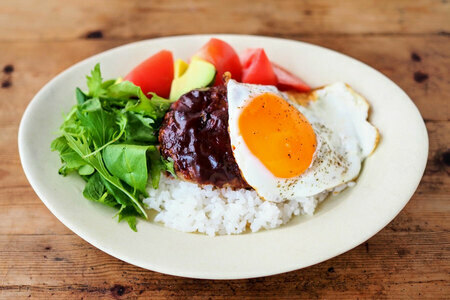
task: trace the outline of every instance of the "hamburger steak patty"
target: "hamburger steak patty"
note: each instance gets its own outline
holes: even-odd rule
[[[177,102],[173,103],[170,109],[166,114],[159,133],[160,150],[163,158],[173,158],[175,171],[180,178],[200,184],[211,184],[218,187],[250,188],[243,178],[233,156],[228,131],[228,105],[225,85],[206,89],[194,90],[182,96]]]

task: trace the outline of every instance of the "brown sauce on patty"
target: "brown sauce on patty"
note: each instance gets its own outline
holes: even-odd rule
[[[242,176],[233,156],[228,129],[228,106],[225,86],[219,86],[206,89],[194,90],[184,95],[176,102],[172,104],[171,108],[165,116],[159,135],[160,149],[163,158],[173,158],[175,170],[180,178],[200,184],[211,184],[218,187],[249,188]]]

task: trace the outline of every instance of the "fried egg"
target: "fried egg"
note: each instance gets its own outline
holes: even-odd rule
[[[227,84],[227,92],[229,119],[229,132],[234,157],[244,179],[265,200],[278,202],[316,195],[324,191],[329,191],[358,177],[363,160],[373,152],[377,144],[379,136],[376,128],[368,122],[369,103],[361,96],[344,83],[337,83],[323,87],[300,97],[290,97],[273,86],[244,84],[231,80]]]

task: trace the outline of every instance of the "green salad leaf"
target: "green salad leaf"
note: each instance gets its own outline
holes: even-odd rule
[[[77,87],[76,90],[76,99],[78,104],[80,105],[84,103],[88,98],[88,97],[81,89]]]
[[[127,221],[127,222],[132,230],[136,232],[137,231],[136,224],[136,217],[138,217],[138,215],[136,215],[135,211],[131,209],[128,207],[127,207],[120,211],[120,212],[118,216],[119,217],[118,221],[121,222],[122,220]]]
[[[127,119],[127,124],[125,130],[124,137],[127,143],[144,144],[153,144],[157,142],[157,133],[155,121],[151,118],[138,113],[128,111],[124,113],[124,114]]]
[[[177,177],[175,173],[173,165],[173,161],[168,161],[163,158],[160,154],[159,150],[155,147],[149,147],[148,152],[148,156],[152,162],[150,166],[150,172],[151,180],[153,188],[157,189],[158,187],[161,172],[166,171],[172,174],[172,176]]]
[[[123,81],[121,82],[113,85],[109,87],[108,92],[108,96],[112,98],[121,99],[126,98],[124,99],[129,99],[138,96],[141,90],[139,87],[128,81]]]
[[[93,176],[90,176],[83,191],[84,197],[92,201],[99,202],[114,207],[117,205],[117,202],[111,199],[110,195],[107,193],[105,185],[104,185],[100,174],[96,172]]]
[[[86,76],[87,81],[87,85],[89,90],[88,96],[92,97],[99,97],[103,92],[104,94],[104,90],[102,86],[102,79],[101,75],[100,66],[98,63],[91,72],[91,76]]]
[[[87,182],[82,194],[86,199],[112,207],[118,210],[117,214],[119,222],[125,220],[133,231],[136,231],[137,217],[148,218],[142,200],[147,194],[146,190],[148,182],[151,181],[151,185],[155,190],[158,186],[161,172],[170,172],[174,175],[173,162],[165,160],[160,156],[157,146],[157,138],[160,125],[165,113],[173,101],[160,97],[153,93],[145,95],[139,87],[128,81],[123,81],[114,79],[103,81],[98,63],[86,78],[88,91],[84,92],[79,88],[75,89],[76,104],[66,116],[60,128],[61,134],[51,144],[51,150],[59,152],[62,165],[58,172],[64,176],[72,172],[77,172]]]
[[[147,215],[140,200],[133,194],[126,189],[122,184],[119,178],[112,175],[109,172],[106,168],[101,154],[100,152],[92,152],[89,147],[89,145],[86,138],[83,136],[79,139],[73,137],[69,135],[65,134],[69,146],[78,154],[101,175],[107,188],[110,186],[111,191],[116,191],[124,194],[117,199],[119,203],[125,206],[133,205],[136,209],[142,216],[147,217]],[[125,195],[126,197],[122,196]]]
[[[125,144],[114,144],[106,147],[103,152],[103,159],[108,170],[115,176],[126,182],[129,185],[135,188],[144,194],[146,194],[145,189],[148,181],[147,160],[146,153],[149,147],[150,146],[145,146]]]

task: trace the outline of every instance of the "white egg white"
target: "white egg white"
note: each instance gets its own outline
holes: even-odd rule
[[[244,84],[231,80],[227,83],[227,92],[229,115],[229,131],[234,156],[242,175],[249,185],[253,187],[260,196],[266,200],[274,202],[293,200],[315,195],[327,190],[331,190],[358,177],[363,160],[374,150],[378,141],[378,130],[367,121],[369,108],[369,104],[365,99],[343,83],[336,83],[313,91],[309,98],[313,100],[304,105],[297,103],[273,86]],[[238,120],[243,108],[255,97],[264,93],[274,93],[294,105],[310,122],[316,135],[317,147],[311,164],[307,170],[299,176],[287,179],[274,176],[248,148],[239,131]]]

